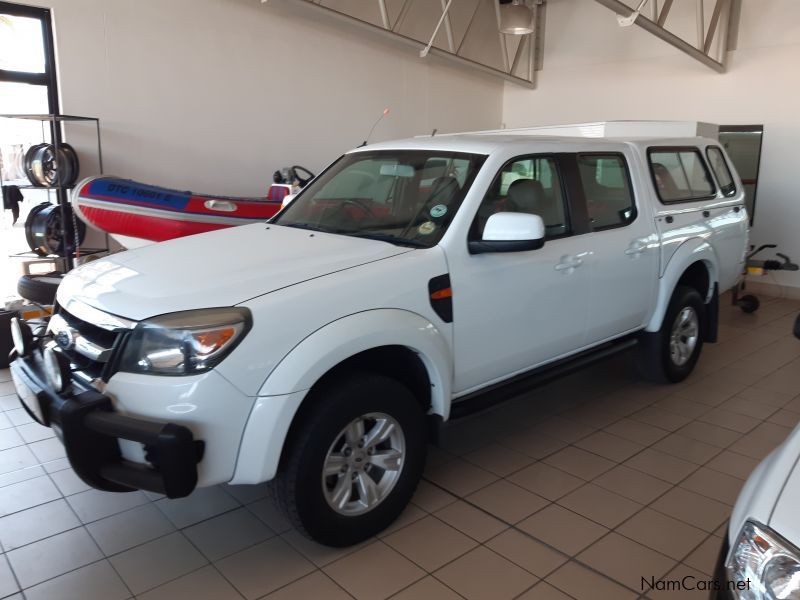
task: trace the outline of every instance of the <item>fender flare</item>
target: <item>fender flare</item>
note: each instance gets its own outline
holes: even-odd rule
[[[307,337],[284,357],[262,385],[244,429],[236,465],[230,484],[252,484],[270,480],[275,476],[286,439],[292,423],[310,388],[326,373],[345,360],[361,352],[386,345],[404,346],[417,353],[427,371],[431,384],[431,411],[446,420],[449,416],[453,367],[450,348],[444,334],[431,322],[415,313],[396,309],[376,309],[347,316],[326,325]]]
[[[445,335],[429,320],[413,312],[397,309],[376,309],[350,315],[334,321],[312,333],[290,351],[275,368],[260,389],[258,396],[282,395],[309,389],[326,373],[345,360],[362,352],[384,346],[404,346],[416,353],[425,367],[431,384],[431,411],[446,420],[449,414],[453,368],[452,353]]]
[[[645,328],[646,332],[656,332],[660,330],[670,300],[679,280],[687,269],[696,262],[704,263],[709,273],[709,288],[706,292],[704,302],[708,303],[712,298],[715,286],[719,279],[718,259],[714,250],[707,240],[700,238],[694,238],[683,242],[673,254],[665,268],[659,282],[657,303],[651,317]]]

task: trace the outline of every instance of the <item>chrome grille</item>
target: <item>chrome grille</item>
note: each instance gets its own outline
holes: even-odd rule
[[[54,342],[62,352],[66,354],[77,369],[85,372],[92,377],[100,377],[111,359],[119,337],[124,334],[119,330],[110,330],[83,320],[59,306],[57,313],[51,317],[48,326],[48,330]]]

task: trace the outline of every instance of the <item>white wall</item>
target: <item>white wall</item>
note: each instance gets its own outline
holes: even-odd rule
[[[262,196],[276,168],[298,163],[317,172],[343,152],[360,144],[385,106],[392,112],[377,128],[373,140],[412,136],[438,128],[441,132],[499,126],[502,107],[502,80],[431,58],[422,61],[414,48],[397,45],[318,16],[314,10],[296,8],[285,0],[271,0],[266,6],[255,0],[34,0],[35,4],[53,7],[63,112],[101,117],[105,172],[195,191]],[[71,131],[73,140],[83,140],[76,125]],[[84,172],[92,168],[88,155]]]
[[[754,243],[776,243],[796,261],[800,261],[800,194],[798,188],[800,133],[800,3],[796,0],[743,0],[738,49],[729,53],[728,73],[720,75],[636,27],[619,29],[613,13],[592,0],[551,0],[548,4],[544,70],[539,73],[538,89],[533,91],[506,84],[504,97],[503,120],[508,127],[543,124],[621,119],[705,121],[722,124],[764,124],[765,130],[755,224],[752,234]],[[677,28],[683,35],[694,36],[693,0],[676,0],[668,25]],[[778,273],[775,280],[785,285],[800,286],[800,274]]]

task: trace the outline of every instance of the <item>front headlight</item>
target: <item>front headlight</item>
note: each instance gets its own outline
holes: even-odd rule
[[[731,553],[726,564],[729,580],[734,582],[749,581],[749,589],[738,591],[738,599],[743,600],[800,600],[800,551],[766,526],[748,520],[743,528]]]
[[[250,328],[252,321],[250,311],[245,308],[232,307],[187,311],[169,314],[138,323],[125,344],[119,366],[121,371],[162,375],[191,375],[208,371],[221,362],[238,344]]]

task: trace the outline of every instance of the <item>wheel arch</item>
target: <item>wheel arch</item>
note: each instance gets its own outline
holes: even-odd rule
[[[311,390],[322,381],[343,369],[356,367],[365,368],[396,378],[424,401],[430,411],[446,419],[448,415],[453,367],[450,347],[443,332],[425,318],[413,312],[396,309],[382,309],[362,312],[337,320],[316,331],[300,343],[280,362],[269,376],[259,392],[259,397],[287,394],[303,390]],[[411,370],[408,382],[402,376],[404,366]]]
[[[397,309],[378,309],[355,314],[335,321],[311,334],[280,361],[261,388],[243,434],[236,469],[231,483],[256,483],[274,478],[286,442],[294,425],[311,406],[307,402],[311,391],[348,369],[371,368],[380,373],[397,379],[408,387],[430,412],[446,420],[449,416],[453,367],[451,350],[446,335],[427,319],[415,313]],[[391,360],[391,365],[381,364]]]
[[[693,239],[685,242],[676,250],[666,267],[659,283],[656,306],[645,330],[649,332],[657,332],[661,327],[666,311],[675,289],[679,285],[687,285],[698,290],[705,303],[709,303],[713,299],[716,286],[719,280],[718,260],[714,248],[704,239]]]

